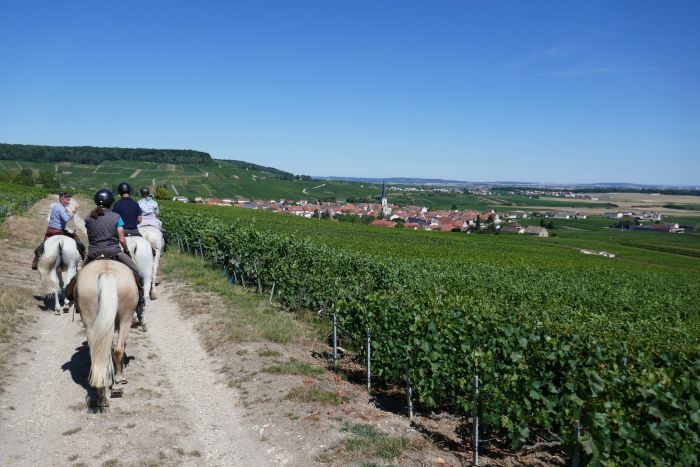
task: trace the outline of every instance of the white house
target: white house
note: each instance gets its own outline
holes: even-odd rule
[[[535,226],[528,226],[525,230],[525,234],[528,235],[532,235],[540,237],[548,237],[549,235],[547,229],[543,227]]]

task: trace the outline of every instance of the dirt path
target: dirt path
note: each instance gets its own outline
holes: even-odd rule
[[[130,176],[129,178],[131,179],[135,178],[141,173],[142,169],[136,169]]]
[[[58,317],[40,308],[40,302],[19,313],[25,324],[8,358],[11,371],[4,376],[4,391],[0,396],[0,465],[263,465],[284,464],[289,461],[268,442],[261,440],[257,429],[244,419],[237,392],[225,386],[199,342],[191,323],[181,318],[170,288],[162,286],[158,300],[150,302],[148,334],[132,329],[128,342],[127,353],[129,362],[125,372],[128,379],[123,398],[111,400],[109,413],[91,414],[86,411],[86,383],[90,365],[89,352],[82,323],[78,314],[73,322],[69,313]],[[38,274],[30,271],[31,248],[14,247],[11,254],[2,259],[3,283],[13,277],[12,284],[29,279],[38,284]],[[50,202],[45,201],[34,217],[45,216]]]
[[[310,194],[306,191],[308,190],[312,190],[324,187],[325,185],[326,187],[326,183],[323,183],[323,184],[313,187],[306,189],[308,188],[305,188],[301,191],[305,194]]]

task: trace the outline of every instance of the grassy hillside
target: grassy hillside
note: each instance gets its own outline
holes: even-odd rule
[[[347,197],[379,196],[381,186],[349,182],[322,182],[315,180],[302,180],[284,172],[238,161],[215,160],[206,164],[181,164],[159,163],[129,160],[106,161],[98,165],[79,164],[68,162],[41,162],[0,160],[0,170],[11,173],[18,172],[22,169],[43,170],[53,173],[61,185],[73,189],[95,190],[104,187],[113,187],[124,180],[136,188],[145,185],[151,186],[154,180],[157,185],[165,184],[171,191],[191,198],[195,196],[268,199],[317,199],[336,198],[342,201]]]

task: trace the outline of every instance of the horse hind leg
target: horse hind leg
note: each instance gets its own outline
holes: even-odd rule
[[[123,385],[127,383],[127,379],[123,376],[123,360],[125,355],[126,341],[130,329],[131,313],[125,313],[124,316],[130,316],[124,321],[128,320],[128,322],[124,322],[120,319],[118,336],[116,345],[113,353],[115,373],[114,383],[111,390],[112,394],[112,397],[121,397],[123,394]]]
[[[99,388],[98,391],[97,405],[100,410],[101,411],[102,411],[106,410],[109,406],[109,401],[107,397],[106,396],[106,388]]]
[[[53,311],[55,315],[61,315],[62,313],[60,300],[61,290],[57,269],[61,260],[57,259],[56,263],[50,272],[52,282],[54,285],[54,291],[49,295],[53,295]]]
[[[157,295],[155,289],[155,280],[154,278],[151,282],[150,286],[149,297],[151,300],[155,300],[157,299]]]
[[[144,295],[144,301],[143,305],[139,305],[139,309],[137,310],[141,313],[137,313],[137,320],[138,318],[137,325],[141,325],[141,332],[147,332],[146,316],[150,301],[148,295]]]
[[[54,292],[54,314],[58,316],[62,315],[62,308],[60,302],[60,290]]]
[[[161,248],[156,248],[156,252],[154,258],[154,264],[152,277],[153,289],[155,289],[155,286],[158,284],[157,277],[159,267],[159,263],[162,251],[161,252]],[[153,292],[155,295],[155,290]]]
[[[87,391],[86,399],[87,411],[94,414],[105,413],[109,411],[109,401],[107,397],[106,388],[97,388],[89,387]]]

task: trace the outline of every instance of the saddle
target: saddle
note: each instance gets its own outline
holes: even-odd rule
[[[95,260],[113,260],[119,262],[118,253],[111,253],[95,252],[89,254],[85,260],[83,266]],[[74,301],[75,286],[76,286],[78,275],[76,274],[71,280],[66,287],[65,297],[70,301]],[[144,286],[143,281],[139,275],[133,274],[138,290],[139,296],[143,296],[144,290]]]
[[[123,230],[125,237],[142,237],[141,233],[137,230],[139,229],[125,229]]]

